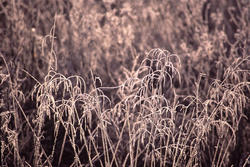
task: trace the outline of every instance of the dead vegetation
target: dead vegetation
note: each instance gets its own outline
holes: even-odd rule
[[[217,166],[247,166],[249,162],[249,73],[250,44],[249,37],[249,9],[250,5],[248,1],[222,1],[218,4],[214,1],[187,1],[183,0],[171,1],[150,0],[146,1],[119,1],[113,0],[93,1],[39,1],[8,1],[0,0],[0,116],[1,166],[145,166]],[[152,48],[163,48],[168,49],[151,49]]]

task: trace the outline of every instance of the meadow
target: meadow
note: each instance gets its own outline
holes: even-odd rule
[[[242,0],[106,0],[0,0],[0,167],[7,167],[86,167],[206,167],[247,167],[250,163],[250,62],[250,1]]]

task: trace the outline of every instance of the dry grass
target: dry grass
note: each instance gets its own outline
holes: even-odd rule
[[[250,55],[248,35],[249,13],[247,9],[250,4],[244,1],[221,1],[216,8],[215,1],[139,1],[134,2],[98,1],[94,2],[80,1],[52,1],[45,2],[37,0],[33,2],[11,1],[0,1],[0,19],[0,38],[4,39],[0,46],[0,142],[0,166],[121,166],[163,166],[217,166],[247,166],[249,162],[249,144],[243,134],[250,135],[240,127],[250,127],[246,121],[249,117],[249,65]],[[236,159],[232,158],[241,152]]]

